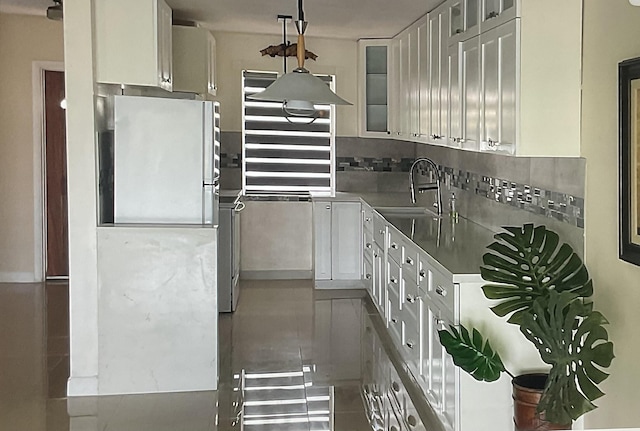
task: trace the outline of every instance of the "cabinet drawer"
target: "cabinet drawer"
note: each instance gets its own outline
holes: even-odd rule
[[[454,299],[455,296],[454,285],[451,274],[445,273],[435,270],[432,273],[432,280],[429,287],[428,293],[430,298],[441,306],[445,310],[449,312],[451,316],[453,316],[455,300]]]
[[[373,213],[373,228],[374,226],[373,233],[374,240],[384,251],[385,247],[385,240],[387,225],[386,220],[382,216],[377,213]]]
[[[400,287],[400,268],[398,264],[392,260],[388,260],[387,265],[388,270],[387,273],[388,278],[387,281],[388,290],[392,290],[399,299],[401,298],[400,295],[401,294]]]
[[[388,238],[389,238],[387,251],[389,256],[394,259],[397,263],[401,264],[403,262],[402,257],[402,251],[404,242],[402,234],[393,226],[388,226]]]
[[[402,268],[403,278],[411,281],[415,284],[417,284],[418,276],[419,251],[413,244],[408,241],[403,242],[402,252],[403,257],[402,260]]]

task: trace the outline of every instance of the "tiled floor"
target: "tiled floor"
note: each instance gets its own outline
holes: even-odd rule
[[[214,392],[102,397],[67,400],[64,396],[69,369],[68,342],[68,290],[66,284],[0,285],[0,431],[84,431],[203,430],[290,431],[319,430],[358,431],[371,430],[363,402],[363,377],[369,364],[363,336],[369,312],[362,299],[364,291],[315,291],[310,281],[244,281],[241,286],[241,298],[235,314],[222,314],[220,322],[220,391]]]

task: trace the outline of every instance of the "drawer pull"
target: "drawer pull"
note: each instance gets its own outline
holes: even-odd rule
[[[391,321],[391,322],[395,324],[399,322],[398,321],[397,318],[393,318],[392,316]]]
[[[443,297],[446,297],[447,295],[447,290],[441,286],[439,285],[438,285],[435,290],[437,294]]]
[[[399,248],[397,244],[396,243],[392,243],[391,246],[392,249],[396,249],[397,250]]]
[[[371,274],[366,274],[365,278],[368,280],[370,280],[372,276]]]
[[[437,327],[445,327],[445,322],[444,320],[437,317],[434,317],[434,321]]]
[[[326,205],[325,209],[326,208],[328,210],[332,209],[331,208],[331,206],[330,205]]]
[[[408,424],[412,427],[414,427],[417,425],[417,421],[416,417],[412,415],[408,415],[407,420]]]
[[[392,381],[392,388],[394,391],[399,393],[401,388],[399,384],[398,383],[394,381],[393,383]]]
[[[370,217],[366,217],[365,220],[367,222],[371,222],[371,218]]]
[[[410,303],[414,303],[416,299],[412,295],[408,294],[406,298],[406,301]]]
[[[390,277],[390,282],[394,284],[397,284],[397,279],[394,277]]]
[[[384,229],[380,229],[379,232],[380,234],[384,234]]]
[[[414,343],[412,341],[408,341],[406,344],[408,348],[413,349],[414,347]]]
[[[372,244],[370,243],[366,243],[366,247],[367,249],[371,249],[372,248]]]
[[[410,265],[414,265],[412,264],[414,263],[412,259],[408,257],[407,259],[406,257],[406,263]]]
[[[420,270],[419,274],[422,278],[426,277],[426,273],[425,270]]]

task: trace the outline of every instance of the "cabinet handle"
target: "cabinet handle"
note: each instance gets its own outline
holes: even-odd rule
[[[407,421],[411,428],[412,427],[416,427],[417,423],[417,421],[416,417],[412,415],[408,415],[407,417]]]
[[[413,295],[408,294],[406,298],[406,301],[409,303],[414,303],[415,301],[415,297],[411,296]]]
[[[379,232],[380,234],[384,234],[384,229],[380,229]]]
[[[331,206],[330,205],[326,205],[325,209],[326,208],[328,210],[332,209],[331,208]]]
[[[434,317],[434,323],[435,323],[437,327],[444,327],[445,325],[445,324],[444,320],[437,317]]]
[[[366,217],[368,218],[365,218],[366,223],[367,222],[371,222],[371,218],[370,217]]]
[[[420,270],[419,273],[420,277],[424,278],[425,276],[426,278],[426,274],[425,270]]]
[[[391,322],[395,324],[398,322],[397,318],[391,318]]]
[[[491,12],[490,11],[486,17],[487,20],[490,19],[498,17],[500,14],[498,12],[492,11]]]
[[[398,249],[398,245],[396,243],[392,243],[391,246],[392,249],[396,249],[396,250]]]
[[[443,297],[446,297],[447,295],[447,290],[443,287],[439,285],[438,285],[435,290],[437,294]]]
[[[432,134],[431,137],[436,140],[442,139],[443,136],[435,134]]]
[[[370,275],[372,274],[366,274],[365,278],[368,280],[370,280],[372,276]]]
[[[406,257],[406,263],[410,265],[413,265],[413,261],[412,259],[408,257],[407,259]]]
[[[394,381],[393,383],[392,381],[392,388],[394,391],[399,393],[401,388],[399,384],[398,383]]]
[[[394,277],[390,277],[390,282],[394,284],[397,284],[397,279]]]
[[[366,247],[367,249],[371,249],[372,248],[372,244],[370,243],[366,243]]]
[[[379,256],[379,254],[378,253],[374,253],[374,258],[378,258]]]
[[[411,349],[415,348],[414,347],[414,343],[412,341],[408,341],[406,344],[408,348],[409,347]]]
[[[490,138],[487,141],[487,146],[491,148],[492,148],[502,145],[497,141],[495,141]]]

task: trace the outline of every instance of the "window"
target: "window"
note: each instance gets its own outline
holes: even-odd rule
[[[246,97],[261,91],[271,84],[279,76],[274,72],[243,71],[243,167],[243,193],[248,194],[299,194],[330,195],[334,193],[334,180],[335,176],[334,159],[335,128],[334,107],[327,105],[316,105],[319,115],[317,119],[309,124],[309,118],[287,118],[279,102],[252,101]],[[316,75],[324,81],[333,89],[334,78],[328,75]]]

